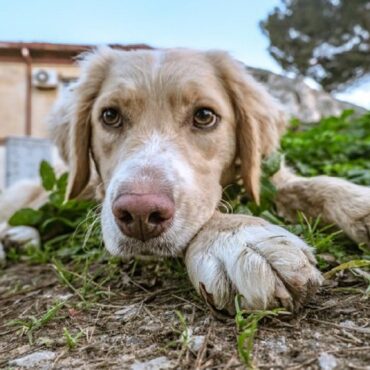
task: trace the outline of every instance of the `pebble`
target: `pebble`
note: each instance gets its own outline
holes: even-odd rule
[[[4,267],[6,264],[6,256],[3,244],[0,241],[0,267]]]
[[[138,315],[140,308],[138,305],[134,304],[133,305],[129,305],[122,309],[115,312],[114,314],[116,317],[118,319],[124,322],[128,322]]]
[[[173,367],[173,362],[168,359],[168,358],[164,356],[160,356],[162,357],[155,358],[149,361],[143,362],[136,362],[131,366],[130,370],[159,370],[172,369]]]
[[[189,346],[190,350],[196,353],[197,352],[201,349],[203,345],[205,340],[205,336],[201,335],[192,335],[190,338],[189,342]]]
[[[12,366],[16,366],[26,368],[30,368],[35,366],[38,365],[38,368],[42,369],[40,368],[46,369],[51,367],[51,361],[55,359],[56,355],[55,352],[49,351],[38,351],[16,359],[12,360],[9,361],[9,365]]]
[[[332,370],[336,368],[338,364],[336,359],[333,355],[326,352],[322,352],[319,357],[319,365],[321,370]]]

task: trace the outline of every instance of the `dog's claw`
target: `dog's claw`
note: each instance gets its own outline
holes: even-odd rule
[[[228,321],[226,320],[230,318],[230,312],[226,310],[222,309],[222,310],[216,308],[214,302],[213,295],[207,292],[205,285],[201,282],[199,284],[199,291],[201,296],[204,300],[207,306],[210,310],[213,316],[217,319],[221,321]]]

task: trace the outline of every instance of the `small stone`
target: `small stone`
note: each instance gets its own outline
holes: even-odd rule
[[[199,352],[203,345],[205,340],[205,336],[201,335],[193,335],[190,337],[189,344],[189,349],[194,352]]]
[[[17,366],[26,368],[30,368],[36,366],[36,365],[40,368],[43,364],[43,368],[48,368],[47,364],[48,365],[51,365],[50,362],[55,359],[56,355],[55,352],[49,351],[39,351],[28,355],[9,361],[9,365],[12,366]]]
[[[326,352],[322,352],[319,357],[319,365],[321,370],[332,370],[336,368],[337,366],[337,361],[335,357],[333,355]]]
[[[117,319],[118,319],[124,322],[127,322],[131,320],[137,316],[139,312],[140,308],[138,305],[133,304],[133,305],[126,306],[126,307],[122,309],[117,311],[114,313]]]
[[[156,358],[155,358],[149,361],[143,362],[136,362],[132,365],[130,369],[133,370],[164,370],[173,368],[173,363],[167,357],[163,356],[160,357]]]
[[[6,264],[6,256],[3,244],[0,241],[0,268],[5,266]]]
[[[340,325],[343,327],[352,328],[356,327],[356,324],[351,320],[347,320],[340,322]]]

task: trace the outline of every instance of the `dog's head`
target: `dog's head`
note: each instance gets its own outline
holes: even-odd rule
[[[144,50],[127,52],[103,48],[85,56],[82,66],[82,75],[72,95],[68,116],[71,122],[69,137],[68,154],[71,173],[67,197],[77,197],[89,183],[92,162],[101,180],[105,193],[101,218],[104,241],[108,250],[113,254],[126,255],[144,253],[175,255],[179,254],[214,212],[221,198],[222,187],[231,181],[235,173],[235,159],[241,158],[241,170],[245,188],[252,198],[258,201],[261,158],[277,148],[279,137],[284,125],[284,118],[278,106],[262,87],[247,74],[244,67],[224,52],[201,52],[181,49],[167,50]]]

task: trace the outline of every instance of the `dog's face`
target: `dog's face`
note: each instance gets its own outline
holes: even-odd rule
[[[282,126],[282,116],[273,100],[246,73],[243,68],[224,53],[216,52],[205,53],[185,50],[143,51],[126,52],[103,49],[87,57],[83,66],[83,74],[74,93],[75,103],[73,107],[69,157],[71,168],[69,197],[77,196],[89,182],[90,158],[92,158],[105,192],[101,217],[103,234],[106,247],[112,254],[125,255],[148,253],[167,255],[178,255],[215,211],[221,198],[222,186],[231,181],[234,174],[236,156],[241,158],[242,176],[247,190],[252,197],[258,199],[260,161],[262,156],[275,149]]]

